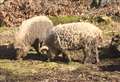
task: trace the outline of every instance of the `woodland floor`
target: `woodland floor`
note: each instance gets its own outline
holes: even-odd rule
[[[2,27],[4,28],[0,28],[0,82],[120,82],[120,57],[110,57],[108,56],[112,53],[106,54],[104,54],[104,56],[100,58],[101,62],[100,64],[96,65],[90,64],[84,65],[78,62],[74,61],[73,61],[69,63],[65,63],[62,61],[57,61],[49,62],[45,61],[46,59],[46,55],[39,55],[35,53],[37,52],[29,52],[27,57],[23,60],[17,61],[19,60],[14,60],[13,57],[14,57],[12,53],[13,53],[11,48],[7,46],[10,43],[14,42],[13,34],[15,33],[16,29],[12,28],[6,28]],[[106,29],[105,28],[105,33],[106,33],[110,30]],[[108,39],[107,36],[106,38]]]

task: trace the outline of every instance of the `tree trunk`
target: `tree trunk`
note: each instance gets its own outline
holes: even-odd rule
[[[101,1],[103,0],[92,0],[92,2],[90,6],[91,8],[95,8],[93,7],[98,8],[99,8],[101,4]]]

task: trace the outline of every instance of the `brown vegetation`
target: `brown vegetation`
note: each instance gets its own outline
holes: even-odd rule
[[[69,15],[79,15],[90,14],[94,15],[101,14],[107,14],[111,15],[115,14],[120,16],[119,7],[120,4],[119,3],[115,3],[114,1],[114,3],[102,6],[98,9],[90,9],[91,0],[5,0],[4,3],[0,4],[0,20],[4,21],[4,23],[8,26],[16,26],[20,25],[21,22],[26,19],[33,17],[35,15],[39,15],[43,14],[52,16]]]

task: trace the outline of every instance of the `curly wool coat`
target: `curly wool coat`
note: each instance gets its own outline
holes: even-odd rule
[[[56,57],[57,56],[61,53],[62,53],[63,57],[69,59],[69,61],[71,61],[70,54],[67,54],[67,52],[71,51],[73,52],[77,50],[83,49],[84,55],[83,63],[87,63],[89,59],[89,57],[93,56],[95,59],[95,63],[98,63],[99,62],[98,49],[97,49],[100,44],[102,41],[102,32],[99,28],[92,24],[85,22],[76,22],[78,23],[74,23],[62,24],[58,25],[53,28],[52,29],[50,35],[47,37],[46,42],[47,47],[48,45],[49,51],[49,55],[51,59],[53,57],[53,53]]]
[[[53,26],[53,24],[51,20],[46,16],[36,16],[34,17],[29,19],[22,22],[22,24],[19,28],[19,30],[15,35],[15,44],[14,44],[16,51],[16,59],[19,59],[26,56],[28,51],[29,51],[29,50],[31,46],[35,48],[35,49],[39,54],[39,47],[43,46],[42,45],[42,44],[46,38],[47,36],[48,33],[49,35],[49,31]]]

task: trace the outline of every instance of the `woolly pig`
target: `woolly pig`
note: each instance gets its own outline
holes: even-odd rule
[[[95,62],[92,63],[98,63],[99,61],[98,51],[98,47],[102,41],[102,32],[99,28],[92,24],[85,22],[78,22],[76,23],[70,23],[66,24],[58,25],[52,28],[52,29],[49,36],[47,37],[46,41],[46,45],[47,45],[49,49],[48,52],[48,56],[51,58],[53,58],[53,55],[57,56],[61,54],[62,54],[63,57],[69,59],[69,61],[71,61],[70,54],[66,54],[70,51],[71,53],[71,51],[73,52],[77,50],[78,52],[81,48],[82,49],[84,54],[83,63],[88,63],[90,57],[94,57],[95,61]]]
[[[22,24],[19,29],[19,30],[15,35],[15,42],[14,46],[16,50],[16,59],[18,59],[22,58],[26,56],[28,51],[29,51],[31,46],[39,53],[39,47],[41,47],[43,42],[44,42],[44,41],[46,37],[48,33],[49,35],[49,31],[53,26],[53,24],[51,20],[46,16],[36,16],[34,17],[29,19],[22,22]]]

